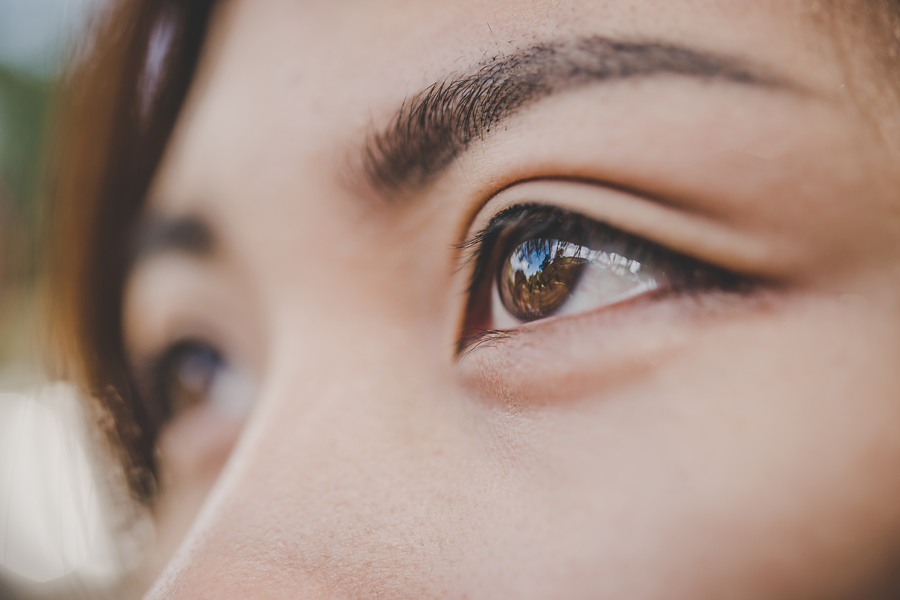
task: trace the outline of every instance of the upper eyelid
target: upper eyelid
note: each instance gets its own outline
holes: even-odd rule
[[[455,248],[464,252],[458,271],[466,270],[472,268],[470,279],[466,292],[471,295],[479,283],[480,275],[479,269],[485,261],[486,245],[490,243],[494,245],[489,239],[493,234],[502,232],[502,228],[495,220],[505,212],[518,207],[512,206],[498,212],[485,227],[475,233]],[[520,205],[523,209],[526,205]]]
[[[589,189],[595,194],[600,193],[626,197],[666,210],[696,213],[682,202],[671,200],[657,194],[629,186],[624,186],[613,181],[563,176],[539,176],[518,180],[493,191],[479,203],[478,208],[471,215],[466,230],[471,231],[474,225],[485,212],[492,212],[491,220],[505,210],[517,205],[530,204],[553,206],[558,204],[552,200],[560,194],[556,190],[540,191],[548,188]],[[463,249],[478,233],[474,233],[455,246]],[[511,201],[504,201],[495,209],[491,211],[491,205],[511,195],[515,198]],[[621,223],[609,222],[610,226],[627,231],[628,227]],[[480,231],[487,229],[487,223]],[[537,192],[527,193],[536,188]],[[569,207],[572,212],[580,212]],[[517,193],[524,189],[526,193]],[[633,234],[640,235],[639,231]]]
[[[786,281],[792,274],[785,269],[797,259],[799,247],[793,237],[780,235],[778,231],[768,231],[685,208],[679,202],[669,202],[655,194],[647,194],[638,189],[626,188],[604,181],[577,179],[562,177],[539,177],[519,181],[494,192],[481,203],[469,222],[469,234],[457,248],[468,248],[487,227],[489,219],[510,207],[522,204],[538,204],[555,206],[607,225],[628,235],[644,239],[665,249],[726,270],[775,281]]]

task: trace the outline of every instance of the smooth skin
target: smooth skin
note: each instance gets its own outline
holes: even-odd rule
[[[214,248],[201,256],[175,250],[151,254],[134,266],[125,295],[127,343],[137,362],[185,336],[203,337],[251,376],[257,388],[247,421],[202,404],[173,417],[159,441],[162,494],[156,512],[160,538],[145,571],[153,579],[173,557],[147,598],[308,598],[827,599],[872,597],[900,566],[900,175],[886,116],[858,100],[866,78],[847,79],[856,57],[840,56],[818,10],[789,0],[428,1],[228,0],[218,7],[193,88],[153,185],[147,207],[157,216],[201,218],[213,232]],[[514,334],[457,351],[471,308],[466,290],[472,270],[458,246],[499,211],[524,200],[565,207],[760,283],[737,293],[702,291],[645,296],[517,326]],[[359,157],[372,132],[386,126],[404,101],[439,79],[467,73],[499,54],[591,36],[669,44],[739,60],[780,83],[765,85],[664,73],[573,87],[528,104],[469,145],[429,180],[391,193],[366,181]]]

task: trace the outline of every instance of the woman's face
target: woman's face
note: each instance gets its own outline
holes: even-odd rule
[[[152,598],[332,597],[697,599],[702,598],[860,598],[887,585],[900,560],[900,205],[890,119],[860,108],[858,98],[873,96],[858,68],[856,80],[844,79],[858,57],[837,51],[820,12],[794,1],[661,0],[421,2],[230,0],[216,11],[198,75],[150,194],[141,250],[125,294],[125,338],[145,394],[169,406],[173,414],[160,439],[159,565],[182,543]]]

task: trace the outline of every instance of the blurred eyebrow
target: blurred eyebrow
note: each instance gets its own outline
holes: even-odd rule
[[[212,229],[206,221],[196,216],[174,217],[151,215],[139,221],[132,257],[132,265],[159,254],[173,252],[203,258],[212,256],[215,251],[215,239]]]
[[[795,88],[799,86],[738,59],[665,43],[620,41],[599,36],[591,36],[539,44],[508,54],[499,55],[477,66],[467,74],[450,76],[433,84],[405,101],[385,128],[368,135],[363,152],[363,169],[366,179],[379,191],[386,194],[417,189],[426,184],[447,166],[474,141],[481,139],[502,121],[528,105],[553,94],[594,83],[662,75],[671,75],[773,88]]]

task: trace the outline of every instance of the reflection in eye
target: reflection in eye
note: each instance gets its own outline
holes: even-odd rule
[[[238,418],[246,416],[252,405],[255,391],[252,380],[248,374],[229,365],[220,352],[210,345],[200,341],[186,340],[170,346],[156,362],[156,366],[153,370],[153,385],[157,398],[168,410],[169,415],[173,417],[192,407],[207,404],[225,416]]]
[[[577,286],[580,295],[591,295],[595,304],[612,304],[665,286],[665,275],[646,268],[638,261],[607,250],[592,250],[584,246],[556,239],[539,238],[527,241],[515,248],[498,272],[497,285],[503,308],[520,321],[530,321],[546,317],[565,309],[573,312],[591,306],[577,307],[573,295]]]
[[[745,282],[741,277],[682,255],[646,240],[570,211],[543,205],[528,204],[514,206],[501,212],[467,246],[474,248],[476,265],[473,276],[467,329],[476,334],[480,331],[514,328],[520,324],[556,315],[574,314],[615,304],[656,291],[699,291],[712,288],[733,288]]]

